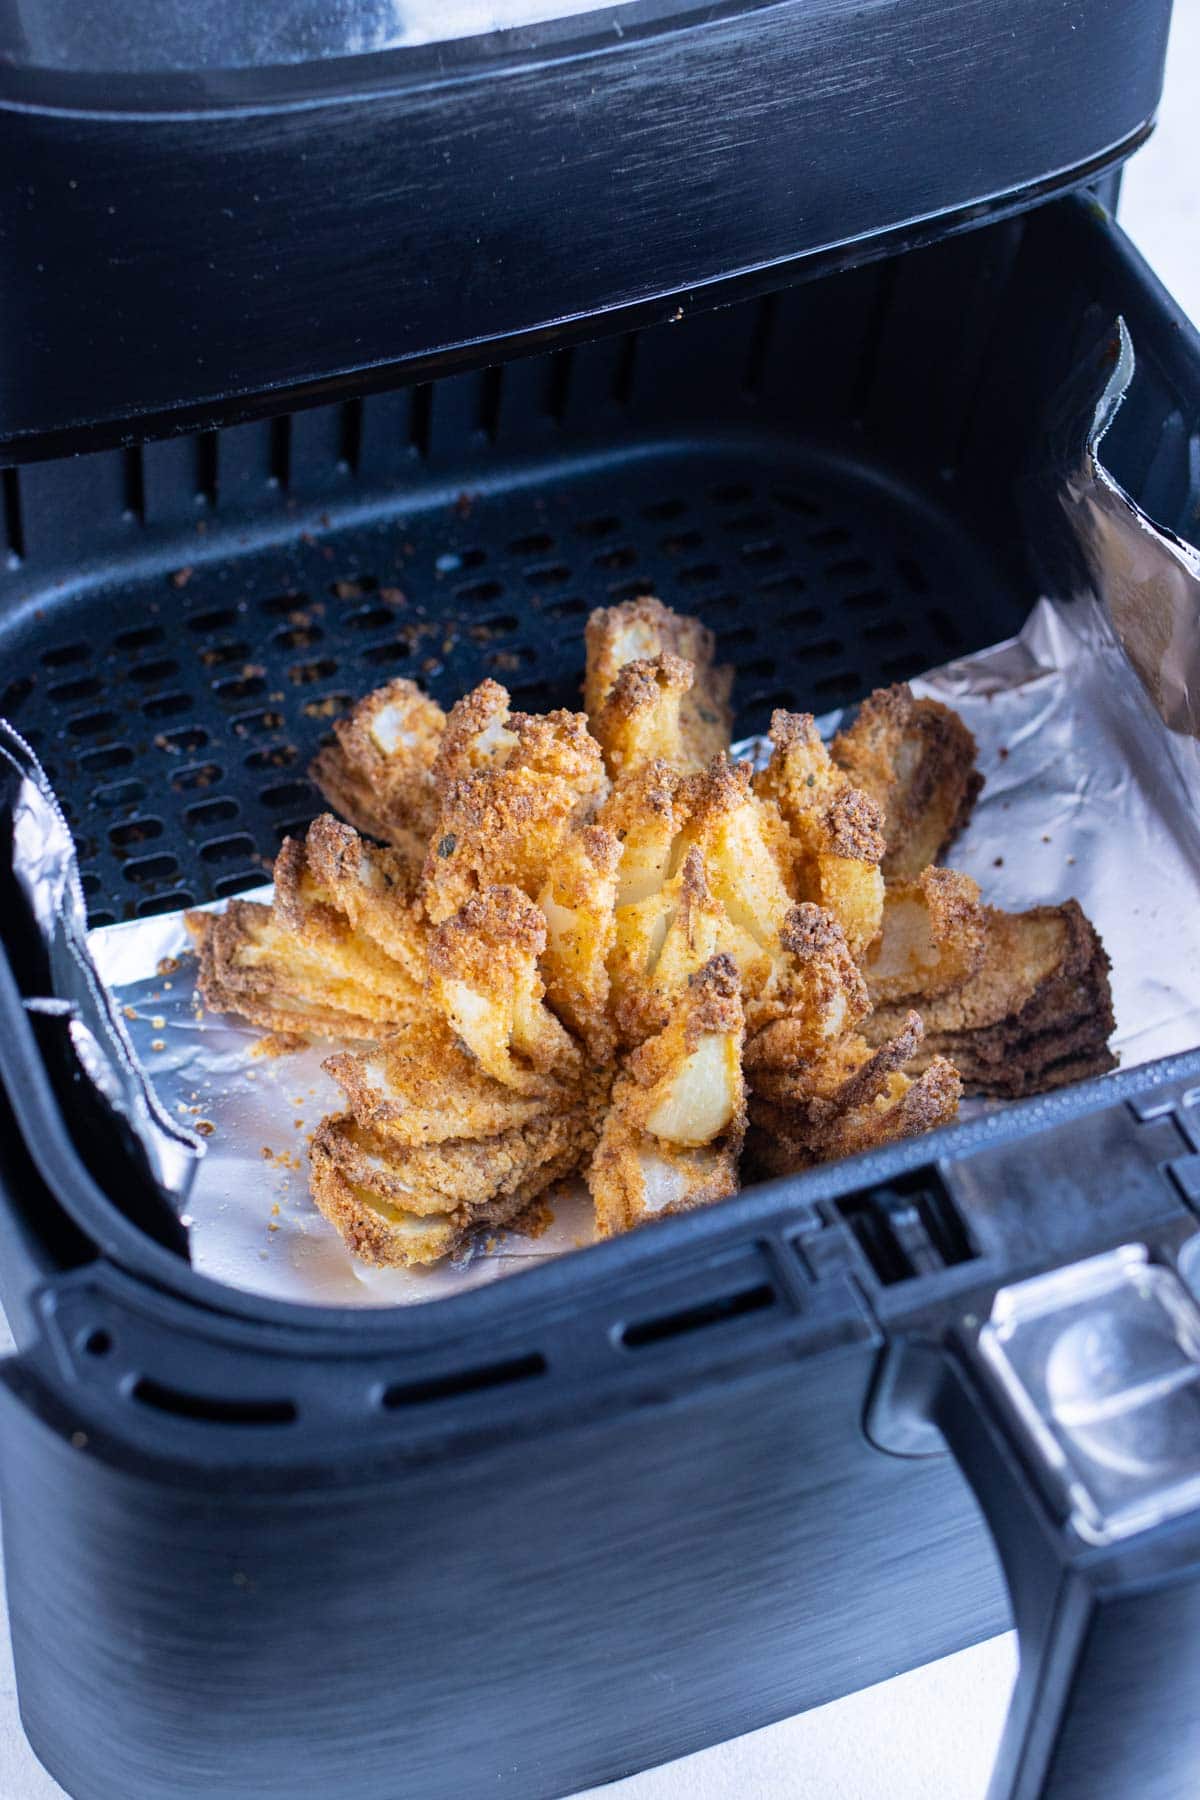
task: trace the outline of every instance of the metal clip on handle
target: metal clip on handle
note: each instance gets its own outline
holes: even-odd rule
[[[945,1344],[928,1397],[928,1418],[938,1426],[982,1506],[1003,1565],[1019,1635],[1019,1669],[988,1800],[1182,1800],[1200,1793],[1200,1308],[1174,1269],[1153,1261],[1144,1245],[1130,1245],[998,1291],[988,1320],[962,1319]]]
[[[1200,1359],[1200,1310],[1177,1273],[1136,1243],[998,1291],[987,1321],[965,1318],[947,1340],[927,1411],[970,1482],[998,1547],[1014,1614],[1021,1662],[990,1789],[990,1800],[1179,1800],[1200,1794]]]

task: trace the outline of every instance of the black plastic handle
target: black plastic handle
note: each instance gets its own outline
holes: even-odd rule
[[[1172,1271],[1146,1263],[1141,1280],[1174,1284],[1175,1319],[1166,1327],[1184,1338],[1178,1361],[1163,1358],[1152,1318],[1134,1325],[1133,1348],[1085,1318],[1062,1328],[1077,1333],[1068,1352],[1083,1355],[1085,1377],[1096,1382],[1089,1397],[1061,1393],[1079,1374],[1050,1367],[1064,1340],[1051,1322],[1034,1351],[1049,1370],[1042,1418],[999,1364],[990,1363],[980,1335],[968,1329],[945,1343],[928,1410],[979,1500],[1002,1562],[1018,1632],[1019,1670],[989,1792],[989,1800],[1181,1800],[1200,1791],[1200,1503],[1192,1487],[1200,1461],[1200,1389],[1186,1367],[1199,1342],[1200,1311]],[[1102,1494],[1098,1512],[1089,1485]]]

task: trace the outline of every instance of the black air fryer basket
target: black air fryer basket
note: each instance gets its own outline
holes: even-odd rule
[[[761,730],[774,706],[825,710],[1015,633],[1040,590],[1020,479],[1043,438],[1048,397],[1121,314],[1138,349],[1137,381],[1104,445],[1107,464],[1146,513],[1193,540],[1200,511],[1200,342],[1088,187],[1145,134],[1159,90],[1165,4],[678,6],[634,4],[484,40],[346,56],[347,37],[305,38],[275,64],[238,32],[96,44],[48,4],[31,23],[0,7],[0,139],[21,183],[2,199],[0,438],[8,567],[0,577],[0,707],[37,750],[71,821],[94,925],[234,894],[321,805],[304,772],[333,715],[385,678],[412,675],[444,702],[491,673],[525,706],[576,705],[587,611],[647,591],[707,619],[737,671],[738,731]],[[428,1307],[353,1311],[287,1306],[198,1277],[114,1139],[91,1129],[29,995],[41,977],[8,890],[0,989],[0,1274],[18,1352],[0,1368],[0,1499],[21,1715],[38,1755],[78,1800],[557,1797],[785,1716],[1018,1623],[1022,1658],[995,1794],[1145,1797],[1185,1791],[1197,1763],[1195,1433],[1139,1436],[1141,1389],[1129,1399],[1137,1529],[1083,1532],[1071,1485],[985,1352],[989,1319],[1078,1317],[1132,1371],[1188,1342],[1200,1182],[1200,1052],[1129,1071],[797,1177]]]

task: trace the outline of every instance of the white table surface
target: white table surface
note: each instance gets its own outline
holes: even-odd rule
[[[1015,1668],[1014,1640],[1008,1634],[772,1727],[591,1793],[607,1800],[749,1800],[752,1795],[774,1800],[982,1800]],[[1177,0],[1164,97],[1156,134],[1127,168],[1120,204],[1121,221],[1191,317],[1200,319],[1200,0]],[[62,1791],[36,1762],[20,1730],[7,1630],[0,1632],[0,1797],[4,1800],[62,1800]],[[0,1352],[8,1347],[0,1320]]]

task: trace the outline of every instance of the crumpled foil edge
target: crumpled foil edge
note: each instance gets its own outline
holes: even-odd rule
[[[1135,351],[1124,318],[1118,318],[1105,340],[1067,385],[1064,428],[1067,465],[1061,476],[1060,502],[1082,555],[1089,587],[1101,602],[1117,638],[1162,720],[1172,732],[1194,738],[1200,736],[1200,552],[1169,529],[1155,524],[1121,486],[1101,460],[1100,448],[1129,392],[1136,369]],[[1068,447],[1081,430],[1082,448]]]
[[[12,779],[12,870],[48,955],[53,994],[26,998],[26,1009],[67,1016],[70,1037],[83,1071],[132,1133],[153,1179],[179,1210],[186,1203],[204,1147],[202,1139],[173,1118],[160,1100],[135,1050],[113,993],[98,974],[89,943],[85,904],[72,835],[61,807],[32,748],[7,721],[0,719],[0,752]]]

